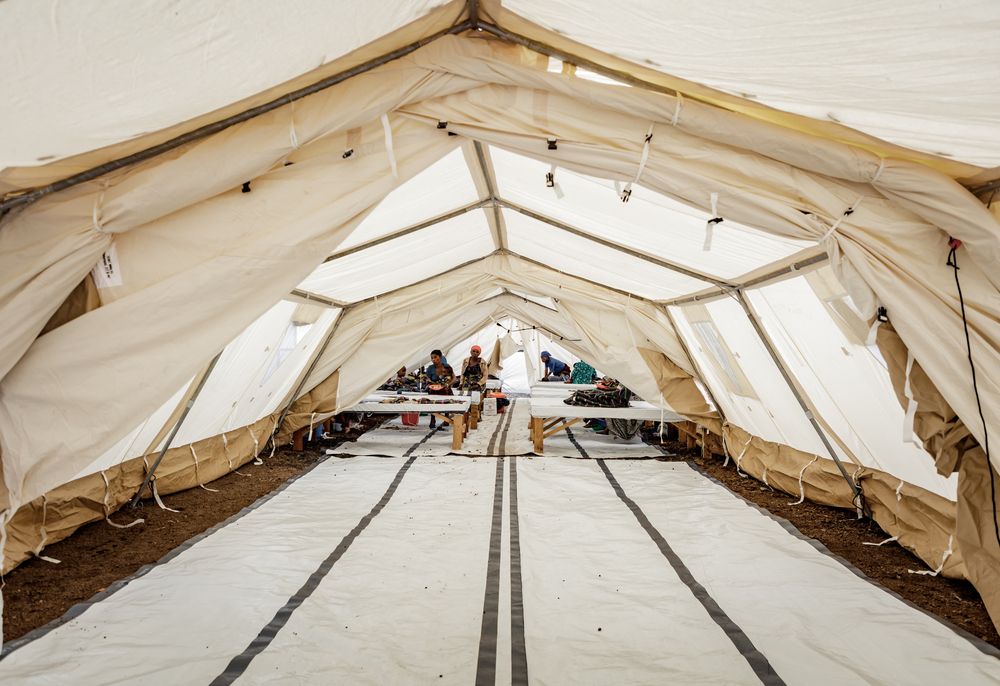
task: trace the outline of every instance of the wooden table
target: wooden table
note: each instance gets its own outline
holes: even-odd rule
[[[532,397],[530,401],[530,429],[535,453],[544,453],[544,439],[585,419],[600,419],[615,418],[645,421],[654,421],[673,422],[684,421],[683,417],[672,412],[663,410],[643,401],[632,401],[629,408],[586,407],[565,404],[560,397]]]
[[[426,413],[436,417],[441,421],[453,425],[453,449],[457,450],[462,447],[462,443],[470,427],[466,417],[472,404],[470,398],[458,396],[453,398],[449,398],[448,402],[430,403],[409,402],[405,403],[383,403],[378,400],[371,401],[367,400],[352,406],[340,410],[340,412],[353,412],[383,414]],[[454,417],[446,417],[443,413],[453,413]]]

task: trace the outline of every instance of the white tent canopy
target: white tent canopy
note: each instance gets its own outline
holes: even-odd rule
[[[784,490],[843,507],[860,506],[932,566],[976,583],[996,617],[999,611],[1000,536],[993,540],[986,432],[1000,425],[1000,203],[989,204],[1000,178],[997,8],[989,2],[858,5],[844,1],[805,16],[787,3],[752,9],[725,1],[683,8],[647,2],[611,10],[602,3],[395,2],[374,14],[351,2],[307,3],[290,16],[257,2],[235,9],[205,2],[172,10],[153,2],[40,8],[24,0],[0,3],[0,78],[10,101],[0,114],[0,251],[0,531],[17,531],[13,564],[30,553],[48,501],[88,487],[102,491],[106,513],[130,499],[162,449],[180,488],[203,482],[260,454],[315,417],[356,403],[401,366],[418,367],[438,347],[458,366],[470,341],[500,345],[505,360],[522,345],[528,380],[538,379],[538,352],[546,347],[566,361],[584,360],[656,405],[687,417],[720,437],[741,467]],[[959,240],[960,273],[946,265],[951,237]]]

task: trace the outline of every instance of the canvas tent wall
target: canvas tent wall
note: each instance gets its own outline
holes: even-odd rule
[[[161,489],[192,487],[239,465],[316,417],[355,402],[426,349],[450,347],[507,317],[557,337],[567,352],[626,383],[647,400],[721,433],[740,467],[788,491],[850,508],[859,488],[877,521],[933,567],[975,582],[995,617],[1000,616],[1000,536],[994,537],[986,437],[1000,410],[999,204],[988,205],[999,179],[995,88],[954,86],[973,49],[996,50],[989,3],[969,3],[946,16],[929,6],[854,8],[778,25],[769,21],[789,8],[763,9],[752,33],[771,47],[744,44],[740,71],[715,48],[694,48],[683,28],[710,20],[718,37],[747,31],[741,9],[723,2],[725,11],[638,6],[643,22],[620,23],[599,3],[583,6],[451,2],[440,7],[399,1],[388,26],[338,4],[308,7],[302,23],[338,23],[338,32],[300,31],[286,22],[263,53],[239,39],[271,10],[241,7],[240,21],[211,2],[158,23],[156,4],[55,11],[51,22],[27,1],[0,3],[0,61],[28,66],[2,70],[10,99],[0,141],[0,441],[3,469],[0,516],[8,567],[45,544],[48,503],[92,500],[94,506],[61,518],[64,532],[116,508],[133,494],[212,358],[223,351],[165,458]],[[906,40],[867,41],[839,28],[846,16],[897,37],[923,31],[948,48],[926,55]],[[873,71],[830,71],[846,54],[866,65],[908,60],[890,95]],[[173,40],[179,25],[221,32],[198,48]],[[949,236],[957,239],[963,300],[947,264]],[[975,83],[988,85],[999,62],[976,55]],[[59,31],[64,20],[101,44],[69,43]],[[880,305],[890,320],[874,331],[884,367],[866,344]],[[838,37],[827,46],[804,40],[820,27]],[[812,61],[777,65],[774,55],[806,53]],[[66,110],[57,98],[73,98],[74,125],[63,126]],[[100,83],[77,78],[77,67],[101,72]],[[969,366],[963,318],[967,318],[976,384]],[[137,47],[133,26],[153,27]],[[712,396],[714,412],[694,382],[697,377]],[[105,102],[128,103],[107,115]]]

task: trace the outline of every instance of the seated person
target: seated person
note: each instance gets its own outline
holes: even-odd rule
[[[582,361],[578,361],[573,367],[570,383],[577,384],[595,384],[597,377],[596,370],[590,365]]]
[[[431,353],[431,363],[426,369],[424,380],[428,385],[428,394],[433,395],[453,395],[451,386],[455,378],[453,370],[446,362],[440,350],[435,349]],[[436,427],[436,418],[431,414],[430,424],[430,428]],[[431,386],[436,386],[439,388],[431,388]]]
[[[396,375],[383,384],[380,390],[416,389],[419,380],[413,375],[407,375],[405,366],[396,371]]]
[[[541,358],[544,368],[545,373],[541,381],[568,381],[570,372],[569,365],[557,359],[552,357],[548,351],[541,351]]]
[[[470,356],[463,361],[461,373],[461,381],[460,388],[464,391],[483,391],[485,388],[485,382],[488,372],[488,363],[480,356],[481,352],[481,347],[477,345],[471,346]]]

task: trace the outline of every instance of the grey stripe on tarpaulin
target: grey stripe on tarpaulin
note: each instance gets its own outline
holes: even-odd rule
[[[598,463],[617,495],[627,506],[670,564],[680,579],[691,591],[745,659],[762,683],[768,686],[784,686],[785,682],[781,678],[774,670],[765,656],[755,647],[750,639],[734,621],[728,617],[718,604],[695,578],[685,564],[669,545],[662,535],[651,523],[636,503],[629,498],[608,468],[604,459],[597,459]]]
[[[517,457],[512,457],[510,463],[509,511],[510,523],[510,575],[511,597],[511,686],[526,686],[529,684],[524,625],[524,608],[523,604],[519,534],[517,488],[517,474],[516,469]]]
[[[788,520],[774,514],[753,502],[748,500],[732,490],[722,482],[708,474],[692,461],[684,462],[694,471],[722,488],[751,508],[775,521],[791,535],[810,544],[816,550],[841,564],[857,576],[910,607],[935,620],[969,642],[982,653],[1000,660],[1000,649],[986,642],[944,618],[926,610],[872,579],[846,559],[832,552],[821,542],[802,533]]]
[[[503,473],[504,457],[495,457],[497,461],[495,483],[494,506],[491,526],[485,594],[475,682],[476,686],[495,686],[496,676],[497,640],[499,613],[500,560],[501,550],[503,487],[504,477]]]
[[[495,428],[487,448],[487,456],[493,456],[497,440],[500,434],[501,428],[504,424],[507,417],[503,417],[498,420]]]
[[[389,487],[380,500],[343,539],[331,553],[310,576],[302,587],[293,595],[242,653],[232,659],[224,671],[211,682],[211,686],[222,686],[231,684],[243,674],[256,656],[266,649],[289,620],[296,609],[307,600],[351,545],[388,503],[411,465],[417,458],[410,454],[437,432],[435,428],[405,452],[403,457],[409,457],[399,470]]]
[[[585,459],[590,459],[590,457],[586,450],[582,447],[576,439],[570,428],[567,428],[564,430],[567,435],[571,443],[580,453]]]
[[[80,616],[95,604],[105,600],[134,581],[144,576],[159,566],[168,563],[180,554],[211,535],[254,511],[287,488],[293,483],[329,459],[330,455],[320,456],[316,462],[297,474],[291,477],[274,490],[258,499],[235,514],[198,535],[185,541],[155,562],[141,567],[134,573],[109,585],[105,590],[98,593],[85,602],[74,605],[60,617],[18,638],[4,643],[0,652],[0,660],[20,648],[42,637],[57,628]],[[342,440],[333,447],[334,450],[346,441]]]

